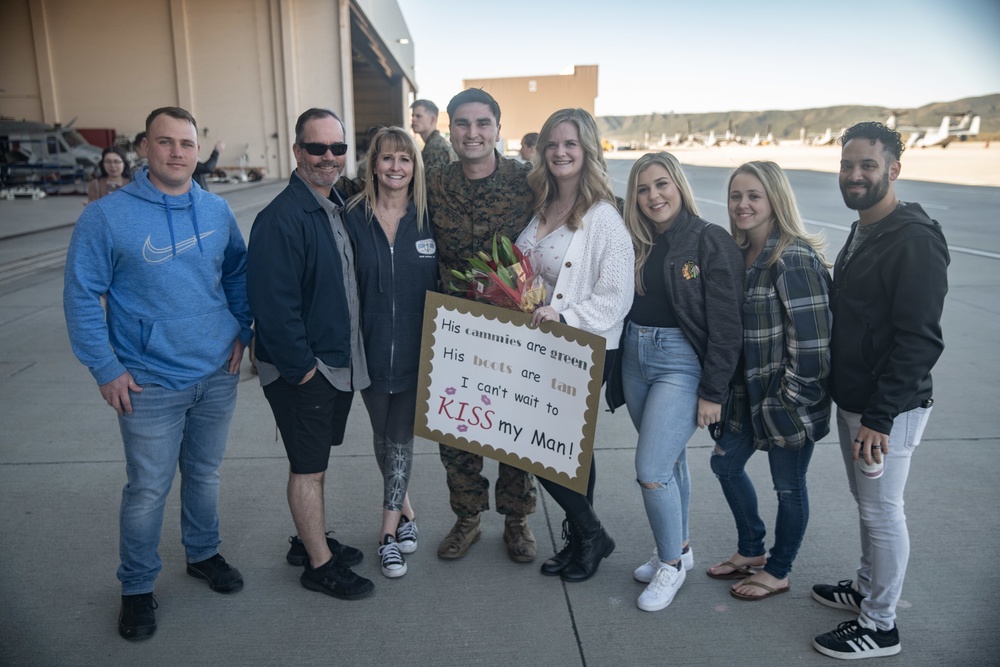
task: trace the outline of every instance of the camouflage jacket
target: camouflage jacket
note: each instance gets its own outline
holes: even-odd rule
[[[436,232],[443,291],[448,292],[452,269],[464,270],[468,265],[466,260],[481,250],[490,251],[494,233],[501,233],[514,241],[533,216],[534,195],[526,179],[532,165],[501,157],[497,152],[497,167],[492,175],[472,182],[465,177],[460,161],[427,170],[427,188],[428,206]]]
[[[435,165],[445,165],[457,159],[449,141],[442,136],[439,131],[435,130],[432,134],[430,138],[426,141],[421,153],[425,169]]]

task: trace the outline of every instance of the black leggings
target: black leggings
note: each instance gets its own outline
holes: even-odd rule
[[[388,394],[366,390],[362,391],[362,397],[368,411],[373,431],[373,443],[376,460],[384,480],[383,509],[391,511],[401,511],[407,491],[413,461],[413,430],[416,396],[417,389],[413,388],[398,394]]]
[[[559,505],[565,512],[567,516],[572,517],[588,512],[593,509],[593,495],[596,482],[596,462],[592,459],[588,484],[587,494],[583,495],[573,490],[554,482],[541,477],[536,477],[539,483]]]
[[[568,517],[572,517],[591,512],[593,508],[594,491],[596,483],[596,458],[592,457],[586,496],[557,483],[540,477],[536,477],[541,485],[565,512]],[[602,381],[602,386],[607,380],[608,375],[615,359],[619,353],[618,349],[606,351],[604,370]]]

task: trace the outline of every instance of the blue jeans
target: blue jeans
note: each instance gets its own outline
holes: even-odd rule
[[[809,513],[806,473],[814,448],[813,441],[807,441],[799,450],[772,446],[767,452],[771,475],[778,502],[774,542],[763,570],[777,579],[787,578],[799,549],[808,523]],[[745,470],[746,464],[755,451],[750,413],[748,405],[742,421],[742,430],[738,434],[726,429],[717,443],[711,459],[711,466],[718,479],[735,520],[738,536],[737,552],[742,556],[754,558],[764,554],[765,525],[759,515],[757,497],[753,484]]]
[[[127,483],[123,489],[120,516],[120,564],[117,575],[122,584],[122,595],[130,595],[152,592],[162,564],[158,552],[165,502],[178,466],[181,474],[181,535],[188,562],[200,562],[216,554],[220,543],[218,511],[219,467],[223,459],[230,421],[234,410],[239,376],[222,369],[187,389],[172,390],[156,385],[144,385],[143,391],[130,393],[133,412],[119,417],[126,461]]]
[[[638,432],[635,465],[645,508],[661,561],[675,561],[681,557],[682,546],[688,539],[688,519],[691,487],[686,455],[686,445],[696,428],[698,395],[697,390],[701,375],[701,367],[697,355],[680,330],[675,328],[642,327],[629,323],[623,348],[622,373],[624,396],[629,414]]]
[[[904,492],[912,455],[921,438],[932,408],[915,408],[900,414],[894,420],[889,440],[889,453],[884,458],[884,473],[879,479],[866,478],[852,459],[853,441],[859,431],[861,415],[838,409],[837,418],[839,437],[851,492],[858,504],[862,553],[856,583],[859,593],[865,596],[860,609],[881,630],[889,630],[895,625],[896,607],[901,593],[909,555],[909,541],[904,508]]]

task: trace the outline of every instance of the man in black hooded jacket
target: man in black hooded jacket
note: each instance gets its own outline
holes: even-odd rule
[[[815,638],[814,649],[828,656],[847,659],[894,655],[901,650],[894,614],[901,593],[909,552],[909,541],[902,501],[912,454],[919,443],[933,404],[931,371],[944,348],[940,321],[947,288],[948,249],[940,225],[926,214],[919,204],[899,202],[894,190],[903,147],[899,134],[877,122],[864,122],[849,128],[841,138],[842,152],[839,181],[845,204],[860,214],[836,262],[831,307],[834,315],[831,348],[831,393],[838,406],[837,421],[851,491],[859,507],[862,554],[856,582],[814,586],[812,597],[824,605],[859,612],[858,620],[843,623],[835,630]]]

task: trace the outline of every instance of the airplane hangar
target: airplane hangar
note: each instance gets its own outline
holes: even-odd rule
[[[129,137],[144,129],[145,116],[155,107],[176,105],[190,110],[199,123],[203,158],[216,140],[226,140],[227,148],[220,164],[233,164],[241,154],[248,166],[262,168],[269,177],[287,178],[295,164],[291,151],[296,116],[309,107],[328,107],[341,114],[356,147],[368,127],[375,125],[408,125],[410,100],[416,91],[413,42],[396,1],[390,0],[132,0],[3,0],[0,27],[0,116],[55,124],[75,121],[76,128],[109,128]],[[348,168],[353,170],[354,156],[350,150]]]

